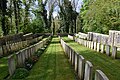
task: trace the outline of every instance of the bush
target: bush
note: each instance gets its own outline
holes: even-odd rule
[[[13,76],[12,75],[12,79],[23,79],[29,75],[29,71],[27,69],[23,68],[20,68],[16,69],[16,70]]]

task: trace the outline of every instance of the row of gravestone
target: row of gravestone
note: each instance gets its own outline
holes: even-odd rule
[[[77,53],[69,46],[60,38],[61,44],[65,52],[65,53],[69,59],[69,60],[74,67],[75,73],[76,71],[78,78],[79,76],[79,80],[93,80],[93,66],[91,62],[87,61],[85,61],[84,57],[81,55],[80,55]],[[105,74],[100,70],[96,70],[95,75],[95,80],[109,80]]]
[[[100,33],[88,32],[88,34],[83,33],[79,32],[78,34],[75,34],[75,36],[81,39],[92,41],[96,42],[107,45],[113,46],[120,47],[120,31],[110,30],[109,31],[109,35],[101,34]]]
[[[22,33],[18,33],[20,34],[9,35],[5,35],[7,36],[0,37],[0,46],[6,44],[7,43],[12,43],[14,41],[19,41],[20,39],[24,34]],[[11,41],[12,42],[10,42],[10,41]]]
[[[51,36],[49,36],[49,37],[37,43],[26,48],[19,51],[14,55],[13,54],[8,57],[8,66],[9,74],[11,77],[14,73],[16,69],[16,67],[23,67],[25,63],[25,60],[29,58],[39,49],[43,47],[44,47],[45,44],[50,40]],[[16,55],[16,60],[15,58]]]
[[[39,33],[35,33],[37,34],[30,33],[26,34],[20,33],[21,34],[10,35],[4,36],[0,38],[0,46],[4,45],[9,44],[15,43],[28,40],[31,40],[40,36],[41,36],[45,35],[45,33],[42,35]],[[49,33],[48,35],[50,35]]]
[[[29,40],[21,41],[17,42],[4,45],[0,46],[0,57],[7,55],[11,53],[19,50],[30,45],[31,44],[37,42],[43,38],[43,36],[39,36],[39,37]]]
[[[68,35],[68,39],[69,38],[72,40],[74,40],[74,36]]]
[[[87,40],[90,45],[91,43],[91,47],[93,43],[94,45],[92,46],[96,48],[94,48],[95,51],[97,47],[98,47],[97,51],[101,51],[102,53],[106,52],[104,50],[106,46],[107,51],[106,54],[109,55],[110,55],[110,48],[112,49],[112,55],[111,56],[114,58],[118,57],[117,56],[117,48],[120,48],[120,31],[109,30],[109,35],[101,34],[100,33],[88,32],[88,34],[83,33],[79,32],[78,34],[75,34],[76,38],[83,39],[83,40]],[[86,35],[85,38],[79,37],[82,36],[83,36]],[[85,35],[82,35],[83,34]]]
[[[110,53],[110,46],[108,45],[104,46],[106,45],[101,44],[100,46],[100,43],[95,42],[81,39],[77,38],[75,38],[75,41],[82,45],[84,45],[84,46],[89,48],[92,49],[93,49],[98,52],[104,53],[105,52],[109,57]],[[106,50],[105,48],[106,47]]]
[[[33,39],[31,38],[39,37],[34,34],[30,33],[26,34],[20,33],[18,34],[10,35],[4,36],[0,38],[0,46],[7,44],[15,43],[16,42],[23,41],[29,39]]]

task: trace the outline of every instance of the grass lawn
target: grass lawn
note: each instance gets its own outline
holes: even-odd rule
[[[8,74],[8,68],[7,61],[7,57],[4,57],[0,59],[0,80],[4,79]]]
[[[94,67],[94,73],[96,69],[99,69],[103,71],[107,76],[110,80],[120,80],[120,60],[118,59],[113,59],[105,54],[101,54],[101,53],[95,51],[81,45],[66,37],[62,37],[65,42],[70,46],[77,52],[82,55],[85,59],[90,61],[90,63],[91,61]]]
[[[46,50],[41,56],[38,61],[33,67],[34,68],[30,71],[30,75],[25,79],[32,80],[75,80],[75,75],[72,68],[71,67],[67,59],[64,54],[64,52],[59,42],[59,39],[57,38],[53,38],[52,41]]]

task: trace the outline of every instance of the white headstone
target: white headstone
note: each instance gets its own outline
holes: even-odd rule
[[[105,45],[101,44],[101,53],[104,53],[105,49]]]
[[[100,43],[97,43],[97,52],[101,51],[100,50]]]
[[[86,62],[85,67],[85,71],[84,80],[92,80],[92,76],[93,66],[91,62],[87,61]]]
[[[97,46],[97,42],[94,42],[94,49],[96,52]]]
[[[75,70],[77,73],[78,69],[78,56],[79,54],[75,52]]]
[[[105,74],[100,70],[96,70],[95,76],[95,80],[109,80]]]
[[[106,53],[109,57],[110,55],[110,46],[108,45],[106,45]]]
[[[113,46],[112,47],[112,57],[115,59],[117,56],[117,47]]]
[[[11,54],[8,58],[8,63],[9,73],[11,77],[14,73],[16,68],[14,56],[12,55]]]
[[[85,67],[84,69],[85,65],[85,60],[83,56],[79,55],[78,58],[78,75],[80,79],[81,80],[85,79],[84,78],[84,71]]]

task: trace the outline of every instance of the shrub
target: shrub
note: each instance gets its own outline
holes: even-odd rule
[[[20,68],[16,69],[16,70],[13,76],[12,75],[12,79],[23,79],[29,75],[29,71],[27,69],[23,68]]]

